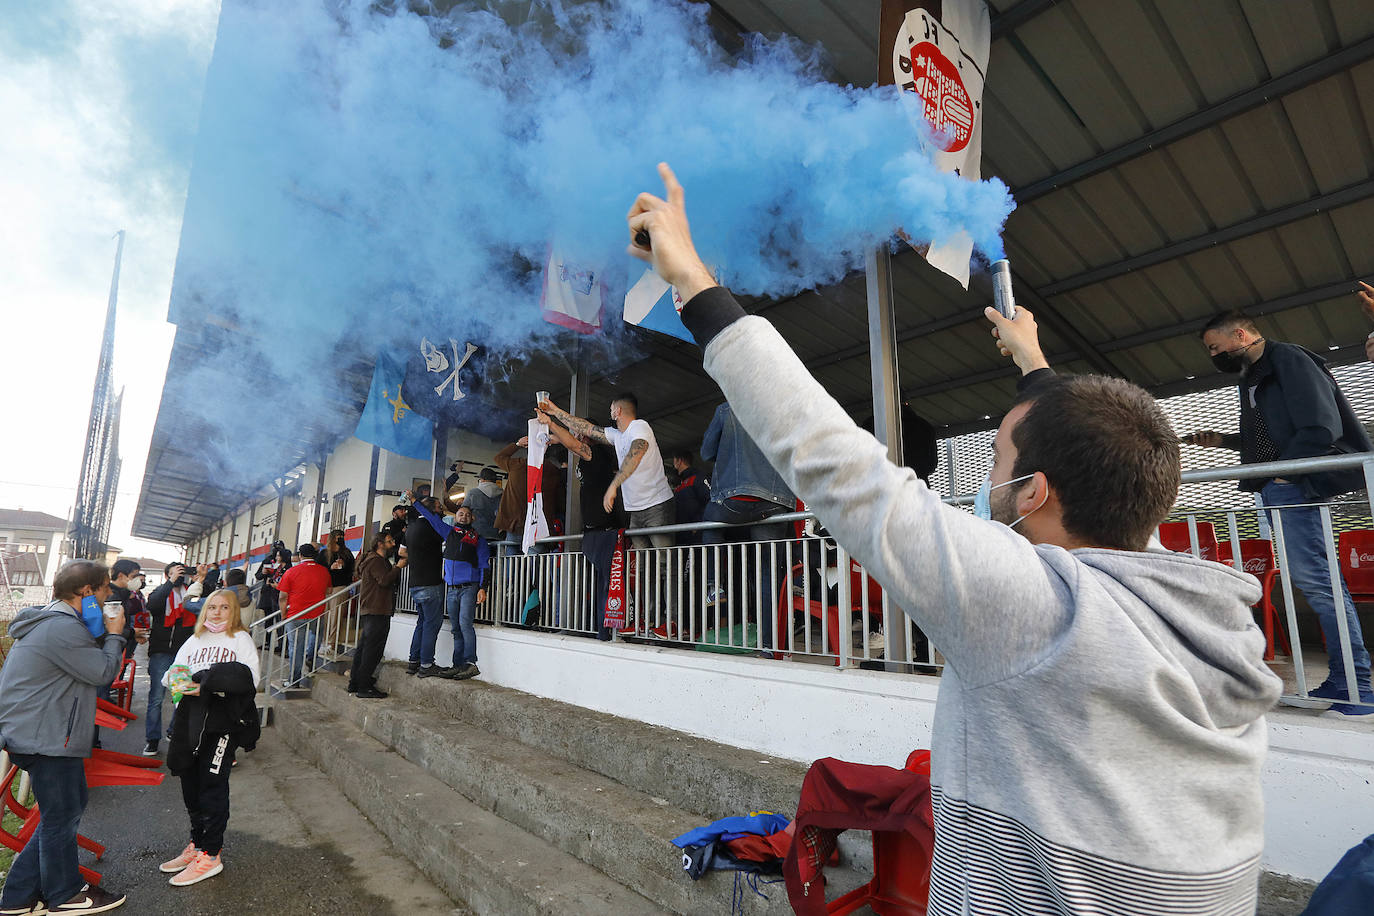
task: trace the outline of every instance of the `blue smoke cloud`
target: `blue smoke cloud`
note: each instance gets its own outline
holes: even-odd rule
[[[1000,257],[1000,228],[1014,204],[1000,181],[972,182],[939,172],[919,150],[922,138],[895,88],[846,88],[824,81],[820,53],[793,40],[755,37],[738,59],[726,54],[711,38],[704,5],[670,0],[626,0],[521,9],[521,22],[472,5],[429,17],[369,0],[225,0],[209,76],[177,270],[177,289],[238,326],[271,327],[282,352],[266,356],[280,377],[303,364],[317,371],[344,340],[414,349],[420,337],[472,339],[507,357],[559,346],[568,339],[539,317],[539,268],[553,239],[572,257],[607,271],[615,302],[643,268],[626,256],[625,213],[638,190],[662,193],[655,163],[670,162],[684,184],[698,249],[739,293],[775,297],[837,281],[861,264],[866,247],[887,243],[899,227],[920,241],[967,229],[984,257]],[[625,332],[611,314],[607,336],[614,346]]]

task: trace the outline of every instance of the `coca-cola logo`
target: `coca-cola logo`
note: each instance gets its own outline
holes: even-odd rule
[[[1264,559],[1252,557],[1244,560],[1243,567],[1244,571],[1254,574],[1262,573],[1268,571],[1268,563]]]

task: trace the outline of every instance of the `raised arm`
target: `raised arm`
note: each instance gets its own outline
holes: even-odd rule
[[[606,436],[603,428],[594,424],[588,420],[570,415],[548,399],[538,406],[545,413],[562,424],[576,436],[584,435],[602,443],[609,444],[609,440]]]
[[[737,418],[798,497],[806,501],[843,546],[874,575],[969,683],[976,686],[1019,673],[1043,657],[1067,623],[1066,590],[1056,579],[1050,559],[1059,548],[1037,548],[1004,525],[983,521],[943,502],[910,471],[888,462],[884,445],[856,426],[838,402],[819,384],[768,321],[747,315],[727,291],[717,286],[691,246],[680,186],[665,165],[659,167],[669,194],[667,202],[642,193],[627,217],[632,240],[640,229],[651,234],[650,248],[631,242],[631,254],[654,263],[656,271],[688,300],[681,315],[705,351],[705,369],[720,385]]]
[[[537,418],[541,424],[546,426],[554,438],[570,452],[585,460],[591,460],[592,452],[590,445],[577,436],[573,434],[559,422],[555,422],[550,416],[542,411],[537,411]]]
[[[446,539],[452,530],[451,526],[444,523],[441,519],[436,516],[421,503],[417,502],[413,504],[422,517],[429,523],[432,528],[441,538]]]

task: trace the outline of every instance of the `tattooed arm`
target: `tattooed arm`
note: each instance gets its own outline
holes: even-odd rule
[[[575,436],[585,435],[604,444],[610,444],[603,428],[596,425],[588,420],[573,416],[555,405],[552,401],[545,400],[539,407],[542,411],[562,424]]]
[[[592,454],[590,445],[572,433],[560,423],[555,421],[549,416],[541,411],[537,411],[537,420],[547,427],[555,439],[572,453],[584,460],[591,460]]]
[[[618,472],[608,487],[603,498],[603,506],[607,512],[613,511],[614,502],[619,488],[636,470],[648,449],[648,444],[646,440],[636,439],[632,443],[628,453]]]

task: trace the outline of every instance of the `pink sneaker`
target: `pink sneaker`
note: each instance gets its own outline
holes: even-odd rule
[[[164,873],[174,873],[179,872],[188,866],[198,855],[198,851],[193,843],[188,843],[184,850],[176,857],[160,865],[160,870]]]
[[[223,871],[223,866],[220,856],[211,856],[202,851],[198,853],[191,863],[181,872],[170,879],[169,884],[179,887],[188,886],[218,874]]]

